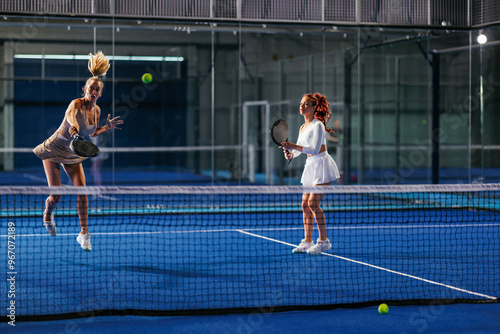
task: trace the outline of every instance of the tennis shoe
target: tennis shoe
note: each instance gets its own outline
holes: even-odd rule
[[[84,251],[91,252],[92,248],[91,246],[90,239],[91,235],[88,233],[86,234],[79,234],[77,238],[77,242],[81,245],[81,247]]]
[[[311,255],[316,255],[322,252],[326,251],[330,250],[332,246],[329,240],[328,239],[323,241],[319,239],[318,239],[316,244],[307,250],[307,253]]]
[[[314,246],[314,243],[312,242],[307,242],[304,238],[299,245],[291,251],[294,253],[303,253],[307,251],[310,248]]]
[[[54,219],[54,213],[52,213],[51,216],[51,220],[47,222],[45,220],[43,224],[44,225],[46,229],[49,234],[50,235],[54,237],[57,233],[57,228]]]

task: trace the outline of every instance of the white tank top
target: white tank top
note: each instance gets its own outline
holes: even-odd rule
[[[77,114],[77,120],[79,127],[79,135],[83,137],[83,136],[87,136],[95,132],[97,128],[97,114],[94,109],[94,124],[92,125],[89,124],[87,118],[87,112],[83,100],[81,104],[82,106],[83,112]],[[58,131],[63,133],[67,138],[72,137],[69,133],[69,129],[71,126],[67,119],[67,113],[65,116],[58,130]]]

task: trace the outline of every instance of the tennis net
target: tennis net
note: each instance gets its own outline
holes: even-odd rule
[[[383,302],[398,304],[427,303],[433,301],[462,302],[498,302],[500,290],[500,184],[479,184],[472,185],[358,186],[305,187],[273,186],[196,187],[186,186],[142,187],[0,187],[1,252],[5,276],[0,308],[21,319],[54,318],[114,314],[178,314],[227,313],[373,305]],[[333,248],[316,256],[291,253],[304,236],[302,200],[304,192],[324,195],[321,203],[326,219],[327,233]],[[93,252],[84,252],[75,240],[80,230],[77,208],[77,195],[88,195],[88,222]],[[62,195],[54,214],[58,236],[50,237],[41,222],[47,194]],[[314,226],[313,240],[318,239],[318,228]]]

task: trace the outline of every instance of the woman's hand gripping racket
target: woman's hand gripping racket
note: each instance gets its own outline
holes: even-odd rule
[[[90,142],[84,139],[77,133],[73,135],[73,138],[70,143],[70,148],[72,152],[82,157],[94,157],[98,155],[99,154],[99,150],[97,146]]]
[[[283,142],[287,142],[288,140],[288,132],[289,134],[288,126],[286,121],[282,119],[278,119],[273,125],[270,131],[271,132],[271,136],[273,140],[277,145],[281,147]],[[289,154],[289,150],[285,150],[286,153]],[[291,161],[291,159],[288,159],[288,165]]]

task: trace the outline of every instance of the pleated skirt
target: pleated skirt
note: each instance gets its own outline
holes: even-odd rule
[[[70,140],[64,137],[57,132],[56,131],[53,135],[33,149],[33,153],[41,159],[44,160],[48,160],[57,163],[68,165],[76,164],[84,161],[88,157],[81,157],[72,152],[70,148]]]
[[[339,178],[340,174],[337,166],[335,162],[331,156],[325,151],[317,155],[313,156],[307,158],[304,169],[301,179],[301,183],[305,186],[312,186],[332,182]]]

